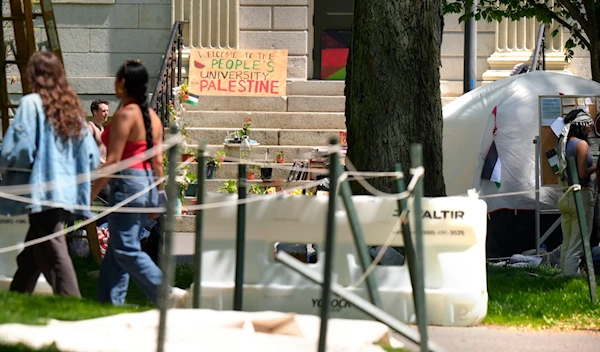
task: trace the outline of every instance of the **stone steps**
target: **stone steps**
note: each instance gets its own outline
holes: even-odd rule
[[[250,138],[255,140],[262,145],[269,146],[323,146],[328,144],[331,137],[339,137],[339,133],[345,129],[285,129],[263,128],[256,128],[250,129],[249,134]],[[211,127],[207,128],[195,127],[186,127],[187,143],[204,140],[209,144],[216,145],[224,142],[228,132],[232,130],[231,128],[223,128]]]
[[[317,96],[306,95],[302,96],[288,96],[288,104],[287,111],[294,112],[345,112],[345,96]]]
[[[299,159],[304,160],[309,159],[314,151],[321,148],[327,148],[322,146],[298,145],[261,145],[252,147],[252,160],[259,161],[269,160],[274,161],[276,154],[280,151],[284,152],[286,161]],[[214,144],[212,145],[207,145],[207,150],[210,156],[214,156],[216,151],[223,151],[224,147],[223,144]],[[190,149],[197,149],[197,144],[189,144]]]
[[[187,111],[206,111],[253,112],[345,112],[345,96],[335,96],[299,95],[300,96],[264,97],[240,97],[218,96],[200,96],[199,101],[197,106],[186,106]],[[441,97],[442,107],[453,101],[458,97]]]
[[[185,122],[186,126],[195,127],[202,127],[206,128],[210,127],[227,128],[234,130],[240,129],[244,123],[244,118],[248,116],[252,118],[251,130],[257,128],[303,129],[345,129],[345,114],[341,112],[253,112],[231,111],[201,111],[187,110],[185,117]]]
[[[276,186],[281,186],[285,189],[291,189],[313,181],[297,181],[287,182],[286,179],[276,179],[265,182],[259,179],[246,181],[250,184],[256,184],[267,187]],[[226,181],[231,179],[210,179],[205,181],[205,188],[206,192],[218,192],[218,188],[223,186]],[[186,197],[184,202],[189,204],[194,197]]]
[[[337,96],[297,95],[297,96],[266,97],[246,96],[199,96],[199,100],[196,106],[189,106],[185,108],[189,111],[242,111],[299,112],[345,112],[345,96]]]
[[[311,80],[305,81],[287,81],[287,96],[293,96],[297,95],[304,96],[310,96],[314,95],[319,96],[344,96],[345,81],[312,80]]]
[[[239,163],[235,162],[223,162],[215,171],[214,179],[238,179],[238,167]],[[293,164],[292,162],[281,164],[274,163],[271,159],[269,162],[264,163],[262,167],[270,167],[273,169],[272,174],[272,179],[279,180],[283,179],[287,179],[288,175]],[[197,173],[197,162],[189,163],[188,173],[190,172]],[[260,180],[260,170],[256,174],[256,180]],[[256,162],[265,162],[262,160],[256,160]]]

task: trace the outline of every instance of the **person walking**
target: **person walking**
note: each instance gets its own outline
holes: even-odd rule
[[[109,203],[113,205],[139,193],[126,207],[158,207],[158,191],[156,187],[144,192],[153,183],[155,178],[163,175],[162,145],[163,125],[156,113],[148,105],[147,87],[148,83],[148,74],[144,65],[138,60],[126,61],[119,69],[116,76],[115,85],[116,96],[122,101],[122,108],[116,112],[102,134],[102,140],[107,147],[107,157],[105,167],[126,159],[138,156],[156,145],[157,149],[151,158],[145,158],[119,173],[121,177],[110,179]],[[100,302],[124,305],[130,277],[154,304],[158,306],[158,293],[163,277],[161,270],[141,248],[140,239],[144,226],[149,222],[149,213],[121,213],[115,212],[108,215],[108,226],[111,236],[107,251],[101,265],[99,277],[98,298]],[[172,288],[170,292],[171,305],[182,306],[186,304],[187,292],[178,288]],[[95,181],[91,189],[93,199],[108,181],[107,177]]]
[[[589,151],[588,136],[592,129],[593,123],[591,116],[581,109],[577,109],[568,113],[564,118],[565,125],[562,130],[558,145],[559,151],[559,185],[565,190],[573,184],[573,179],[568,169],[567,159],[571,157],[575,157],[579,182],[582,188],[581,190],[588,232],[583,236],[588,242],[592,231],[595,194],[591,176],[597,169],[597,164],[593,161]],[[558,202],[558,207],[561,214],[561,226],[563,234],[560,262],[561,274],[567,276],[577,275],[578,266],[583,254],[583,242],[578,220],[578,215],[573,192],[569,191],[564,193]]]
[[[57,56],[49,52],[36,52],[29,59],[26,74],[33,92],[24,96],[9,128],[4,136],[2,149],[0,153],[0,171],[2,175],[1,186],[30,185],[29,196],[31,203],[0,199],[0,213],[7,215],[28,214],[30,227],[25,238],[26,242],[40,238],[62,230],[68,214],[73,213],[89,216],[90,212],[77,209],[72,205],[88,206],[90,202],[90,172],[96,169],[100,161],[97,147],[86,125],[85,116],[79,105],[78,96],[69,84],[62,63]],[[9,290],[27,293],[33,292],[39,276],[42,272],[55,294],[81,297],[74,268],[69,255],[65,236],[61,236],[27,247],[17,257],[18,267]],[[61,205],[46,206],[43,202],[55,202]]]

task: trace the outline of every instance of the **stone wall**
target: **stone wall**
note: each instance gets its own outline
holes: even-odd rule
[[[90,102],[98,97],[107,98],[115,103],[111,104],[111,114],[118,105],[114,96],[114,77],[120,65],[127,59],[140,59],[145,63],[151,77],[149,91],[153,91],[163,54],[166,49],[171,27],[171,0],[53,0],[55,16],[65,66],[69,80],[79,94],[86,113],[89,109]]]
[[[86,112],[92,99],[102,97],[114,101],[114,76],[119,66],[127,59],[141,59],[147,66],[152,79],[149,90],[153,90],[162,57],[168,41],[171,25],[171,0],[53,0],[56,19],[65,65],[70,81],[80,95]],[[239,41],[241,49],[287,49],[289,54],[288,79],[301,80],[310,78],[313,40],[311,2],[324,0],[240,0],[239,21]],[[447,15],[444,19],[445,23],[442,48],[441,87],[443,96],[448,97],[462,95],[464,24],[458,22],[459,15]],[[478,80],[489,67],[487,60],[495,49],[495,25],[481,20],[478,24],[477,55],[477,70]],[[589,78],[589,52],[577,49],[575,58],[571,62],[568,68],[573,74]],[[111,104],[111,114],[118,105]],[[14,92],[16,84],[8,90]],[[418,68],[418,57],[414,64]],[[4,7],[9,2],[2,1]]]
[[[288,79],[307,79],[308,75],[309,45],[312,41],[309,32],[309,13],[308,0],[240,0],[239,24],[240,28],[240,49],[288,49]]]
[[[442,96],[460,96],[463,92],[463,79],[464,63],[463,59],[464,45],[464,23],[459,23],[458,18],[461,16],[457,14],[452,14],[444,16],[444,31],[442,41],[441,56],[442,66],[440,70]],[[484,21],[478,21],[477,24],[477,86],[481,85],[482,75],[489,67],[487,60],[495,49],[495,24]]]

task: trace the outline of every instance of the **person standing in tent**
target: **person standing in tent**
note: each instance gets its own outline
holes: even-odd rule
[[[593,120],[590,115],[581,109],[577,109],[568,113],[564,118],[564,126],[558,143],[559,155],[559,185],[565,190],[574,183],[568,169],[567,159],[571,157],[575,157],[579,182],[582,187],[581,191],[588,230],[584,237],[589,241],[592,229],[593,214],[595,194],[591,176],[597,169],[597,164],[593,162],[589,151],[588,136],[593,126]],[[577,209],[575,203],[573,191],[566,191],[558,201],[558,207],[561,214],[561,225],[563,236],[560,265],[562,274],[568,276],[577,274],[578,265],[583,254],[583,244],[578,219]]]

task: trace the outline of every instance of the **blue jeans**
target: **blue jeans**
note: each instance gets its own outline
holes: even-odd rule
[[[98,292],[98,301],[105,303],[109,302],[115,305],[123,305],[126,297],[130,276],[146,296],[157,306],[158,293],[163,277],[161,270],[141,248],[140,236],[144,227],[149,220],[149,213],[121,213],[117,211],[108,215],[108,222],[110,234],[110,241],[100,269]],[[153,171],[138,169],[126,169],[117,174],[136,177],[124,179],[118,178],[111,179],[109,202],[111,206],[116,204],[143,190],[153,182]],[[154,188],[150,192],[144,193],[124,207],[154,207],[158,205],[158,190]]]

